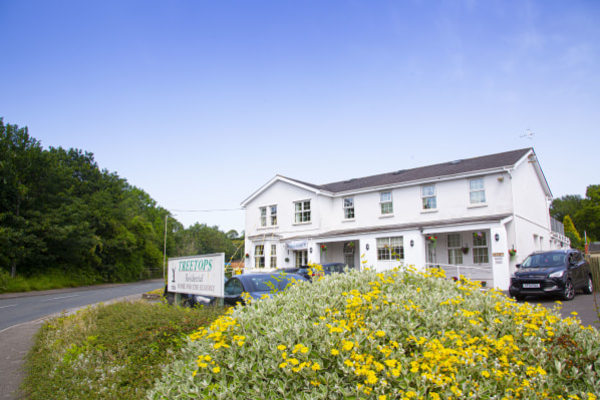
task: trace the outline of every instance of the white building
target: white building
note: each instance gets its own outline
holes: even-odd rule
[[[533,148],[512,151],[321,185],[308,183],[277,175],[241,203],[246,210],[245,233],[246,268],[251,270],[293,267],[311,263],[343,262],[353,268],[369,267],[381,270],[404,264],[421,268],[434,265],[443,267],[449,276],[463,275],[508,290],[510,275],[516,264],[531,252],[570,246],[560,223],[550,218],[549,209],[552,195]],[[509,255],[514,248],[516,255]]]

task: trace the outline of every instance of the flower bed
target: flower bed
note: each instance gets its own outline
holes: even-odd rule
[[[568,398],[595,399],[600,390],[600,335],[591,327],[584,328],[573,317],[562,321],[555,312],[525,303],[517,303],[497,291],[480,291],[480,284],[461,279],[455,282],[445,279],[441,270],[431,270],[427,273],[394,271],[383,273],[357,271],[329,276],[313,284],[301,283],[274,297],[245,307],[237,307],[211,325],[192,334],[179,360],[167,367],[160,382],[156,384],[150,398],[261,399],[337,399],[370,398],[379,400],[396,399],[518,398],[525,399]]]

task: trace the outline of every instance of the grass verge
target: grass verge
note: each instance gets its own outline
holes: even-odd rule
[[[145,399],[146,392],[160,375],[163,367],[171,362],[185,341],[185,336],[200,326],[207,325],[224,311],[220,308],[200,308],[194,309],[169,306],[161,303],[155,304],[140,302],[123,302],[85,309],[73,315],[54,318],[43,325],[35,338],[35,343],[27,357],[25,366],[26,376],[22,388],[27,398],[34,400],[55,398],[76,399]]]

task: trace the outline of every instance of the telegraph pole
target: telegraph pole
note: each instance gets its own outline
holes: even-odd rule
[[[164,231],[164,239],[163,258],[163,280],[166,280],[165,276],[166,266],[166,256],[167,236],[167,227],[168,213],[165,214]]]

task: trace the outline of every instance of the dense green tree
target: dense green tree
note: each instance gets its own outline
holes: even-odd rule
[[[582,243],[581,237],[575,227],[569,215],[566,215],[563,220],[565,234],[571,241],[571,247],[576,248],[580,248]]]
[[[100,169],[94,160],[93,154],[76,149],[51,148],[44,150],[39,141],[30,136],[26,128],[6,124],[0,118],[0,268],[10,271],[13,277],[18,273],[23,275],[44,274],[53,270],[73,276],[85,276],[87,281],[128,281],[147,277],[153,271],[160,271],[162,267],[165,225],[167,220],[167,255],[172,256],[223,252],[230,257],[236,250],[228,236],[217,228],[198,224],[186,229],[144,191],[129,184],[115,173]]]

